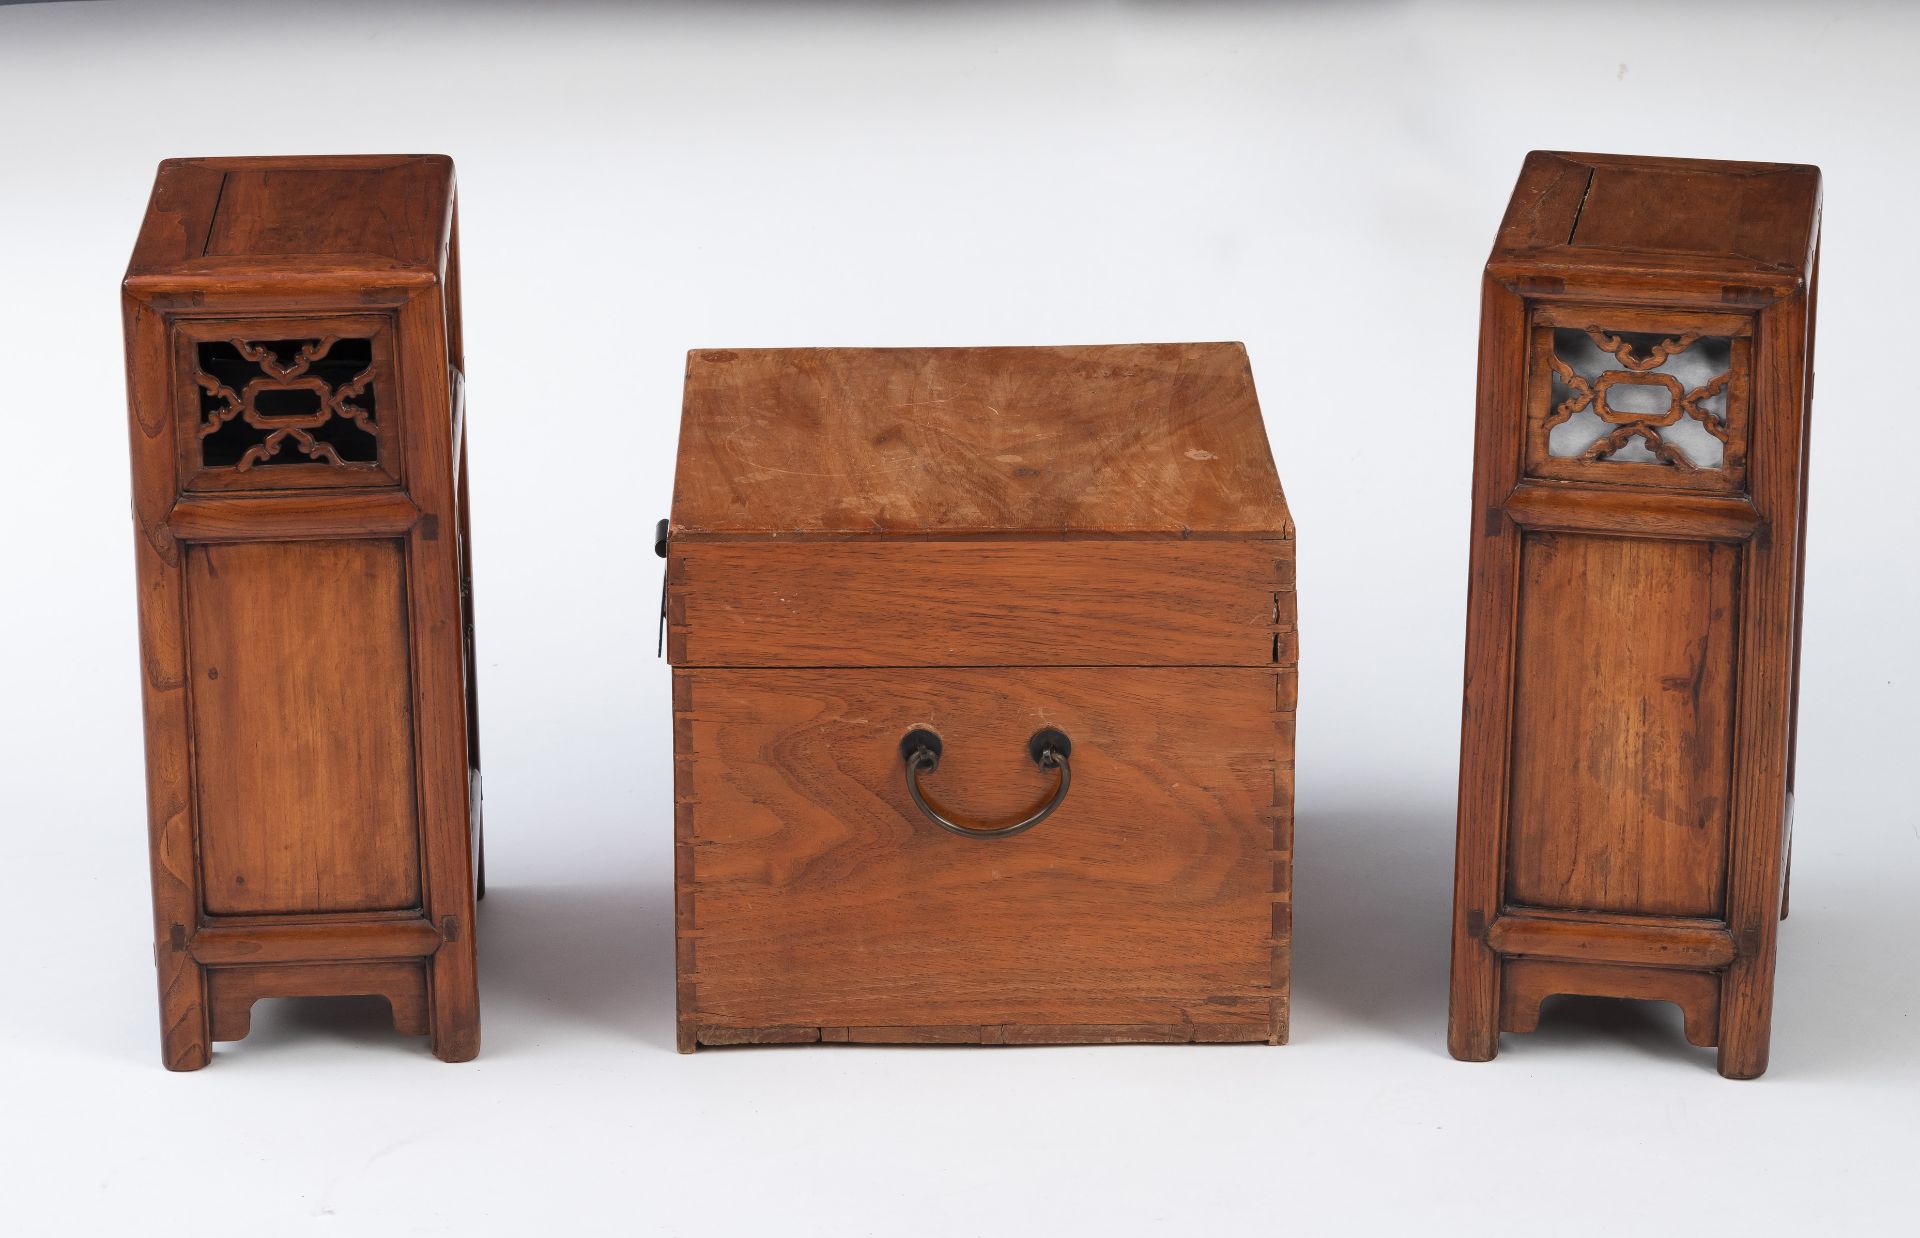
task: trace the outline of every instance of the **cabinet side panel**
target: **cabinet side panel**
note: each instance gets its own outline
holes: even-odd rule
[[[1522,905],[1633,913],[1721,917],[1726,871],[1738,547],[1722,544],[1540,533],[1527,535],[1522,550],[1514,708],[1508,899]]]
[[[206,912],[217,915],[392,910],[418,906],[421,898],[402,546],[394,540],[194,545],[187,555],[190,666],[196,746],[201,868]]]

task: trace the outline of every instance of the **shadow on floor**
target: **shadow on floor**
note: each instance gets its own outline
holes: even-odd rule
[[[1446,1055],[1455,818],[1451,805],[1388,804],[1334,806],[1304,812],[1296,825],[1294,1023],[1297,1041],[1317,1040],[1315,1021],[1325,1015],[1378,1028],[1443,1059]],[[1575,1051],[1608,1042],[1663,1059],[1714,1063],[1714,1054],[1685,1042],[1678,1009],[1668,1003],[1557,996],[1546,1001],[1538,1030],[1525,1036],[1503,1036],[1501,1049]]]
[[[478,922],[483,1057],[537,1045],[553,1033],[585,1026],[629,1035],[671,1051],[675,1046],[672,908],[671,889],[664,885],[496,886],[479,905]],[[265,998],[255,1004],[249,1036],[217,1047],[217,1053],[253,1056],[319,1043],[428,1054],[428,1038],[397,1036],[386,1000],[377,997]]]
[[[505,1050],[537,1042],[545,1030],[563,1025],[586,1025],[632,1035],[654,1046],[675,1049],[675,992],[671,887],[661,882],[627,885],[490,887],[479,916],[484,1043]]]
[[[1542,1005],[1540,1023],[1534,1033],[1502,1036],[1502,1054],[1550,1055],[1575,1054],[1603,1049],[1653,1060],[1688,1062],[1710,1072],[1717,1070],[1717,1050],[1694,1046],[1685,1039],[1681,1009],[1669,1002],[1561,995],[1547,998]]]
[[[1300,1045],[1327,1043],[1356,1025],[1386,1034],[1445,1060],[1454,822],[1450,805],[1338,803],[1303,812],[1296,831],[1294,1039]],[[672,888],[658,880],[617,885],[495,886],[481,906],[479,921],[484,1055],[535,1047],[554,1034],[586,1028],[623,1035],[667,1052],[674,1048]],[[1897,1069],[1909,1060],[1906,987],[1881,983],[1870,963],[1848,952],[1866,929],[1911,935],[1915,913],[1904,903],[1895,911],[1880,883],[1850,899],[1816,886],[1808,868],[1793,918],[1784,927],[1773,1067],[1803,1078]],[[1502,1054],[1545,1059],[1611,1048],[1713,1070],[1715,1053],[1686,1043],[1678,1009],[1666,1003],[1565,996],[1548,999],[1535,1033],[1502,1036]],[[385,1002],[376,998],[268,999],[257,1004],[249,1038],[219,1047],[221,1053],[281,1052],[314,1040],[426,1055],[426,1039],[396,1037]],[[1835,1041],[1825,1023],[1835,1008],[1853,1010],[1856,1034]]]
[[[385,998],[372,996],[314,997],[266,998],[254,1002],[248,1035],[240,1041],[216,1043],[216,1057],[252,1057],[306,1049],[316,1045],[385,1052],[407,1052],[430,1057],[427,1036],[401,1036],[395,1033],[390,1006]]]
[[[1335,805],[1303,812],[1295,827],[1293,1022],[1296,1041],[1318,1040],[1315,1021],[1326,1016],[1371,1025],[1436,1053],[1444,1054],[1449,952],[1453,827],[1451,813],[1423,812],[1411,804]]]

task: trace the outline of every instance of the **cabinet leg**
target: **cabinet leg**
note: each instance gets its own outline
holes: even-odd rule
[[[1724,1035],[1718,1052],[1717,1067],[1720,1074],[1728,1079],[1747,1080],[1759,1078],[1767,1070],[1769,1053],[1768,1034],[1763,1030],[1757,1033],[1747,1033],[1737,1037],[1730,1034]]]
[[[1448,1049],[1452,1057],[1462,1062],[1484,1062],[1494,1060],[1498,1051],[1498,1030],[1491,1019],[1483,1017],[1478,1011],[1465,1016],[1457,1010],[1450,1013],[1448,1036]]]
[[[1739,958],[1729,967],[1722,985],[1718,1070],[1722,1076],[1732,1079],[1754,1079],[1762,1075],[1768,1068],[1772,1015],[1772,960],[1770,950],[1762,968],[1758,959]]]
[[[160,962],[159,989],[163,1063],[168,1070],[187,1071],[200,1069],[210,1063],[212,1039],[203,969],[189,958],[183,949],[175,951],[164,947]]]
[[[1476,943],[1457,945],[1454,958],[1448,1022],[1448,1048],[1451,1055],[1460,1061],[1481,1062],[1493,1060],[1498,1051],[1500,1000],[1500,964],[1493,952]]]
[[[471,932],[461,941],[446,943],[434,956],[430,968],[430,983],[432,988],[430,1046],[436,1057],[448,1062],[465,1062],[477,1057],[480,1041],[480,1023],[475,958]]]

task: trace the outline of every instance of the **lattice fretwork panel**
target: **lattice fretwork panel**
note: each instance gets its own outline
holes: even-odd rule
[[[196,347],[202,420],[199,429],[203,465],[210,467],[250,468],[314,462],[344,467],[377,463],[379,430],[372,370],[372,342],[367,339],[331,339],[252,341],[201,341]]]
[[[1675,332],[1610,330],[1598,323],[1575,327],[1560,323],[1537,328],[1534,358],[1542,373],[1535,376],[1528,471],[1538,476],[1594,482],[1621,482],[1712,490],[1738,490],[1745,470],[1748,339],[1688,329]]]
[[[179,445],[183,480],[190,489],[261,489],[388,485],[398,480],[397,426],[387,328],[376,319],[339,319],[184,323],[179,355],[183,403]]]

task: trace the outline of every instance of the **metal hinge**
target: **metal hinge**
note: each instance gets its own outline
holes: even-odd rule
[[[664,638],[667,610],[667,577],[665,564],[663,563],[659,610],[658,634],[656,658],[664,656]],[[663,561],[667,558],[667,546],[669,534],[669,519],[662,519],[656,522],[654,550]]]

